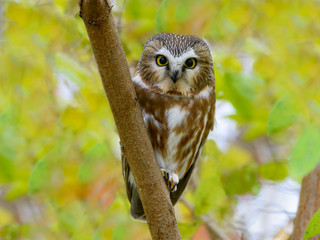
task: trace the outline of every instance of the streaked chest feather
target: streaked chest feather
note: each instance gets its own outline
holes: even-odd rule
[[[199,156],[202,146],[213,124],[214,104],[214,93],[212,94],[213,88],[209,88],[205,91],[201,92],[196,96],[188,98],[177,98],[169,96],[157,94],[147,90],[140,85],[136,85],[136,90],[143,114],[145,123],[148,130],[157,160],[161,168],[167,169],[169,171],[178,173],[180,179],[190,167],[190,166]]]
[[[151,138],[160,167],[164,168],[171,172],[177,172],[180,179],[189,168],[191,163],[194,162],[197,157],[201,147],[201,142],[205,133],[206,125],[207,125],[208,111],[202,112],[203,111],[198,111],[194,105],[196,103],[192,102],[188,106],[184,107],[177,105],[175,105],[167,109],[162,120],[162,124],[163,128],[157,128],[151,127],[156,130],[152,132]],[[150,129],[150,125],[158,126],[157,121],[152,124],[149,120],[148,129]]]

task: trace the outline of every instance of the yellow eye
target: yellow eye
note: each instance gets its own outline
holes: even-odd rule
[[[156,57],[156,62],[158,66],[164,66],[168,64],[168,61],[166,57],[162,55],[160,55]]]
[[[190,58],[186,60],[184,64],[185,67],[191,69],[195,68],[196,64],[196,59],[194,58]]]

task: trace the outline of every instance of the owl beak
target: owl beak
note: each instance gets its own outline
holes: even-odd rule
[[[176,82],[179,78],[180,76],[178,75],[180,75],[178,70],[175,70],[171,72],[170,75],[171,78],[174,83],[176,83]]]

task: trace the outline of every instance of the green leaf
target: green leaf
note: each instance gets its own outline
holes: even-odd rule
[[[75,202],[63,208],[59,213],[59,223],[71,232],[74,233],[82,220],[83,215],[83,209],[80,203],[79,202]]]
[[[2,113],[0,108],[0,181],[11,181],[14,176],[14,164],[17,159],[17,150],[21,146],[21,142],[24,142],[19,138],[17,138],[16,124],[16,118],[18,118],[17,110],[14,106],[10,106],[2,111]]]
[[[50,176],[50,164],[48,160],[44,157],[44,158],[38,161],[34,167],[31,173],[29,181],[29,193],[32,194],[47,186],[49,182]]]
[[[201,179],[200,183],[197,188],[195,193],[194,208],[195,216],[199,216],[206,213],[211,210],[216,210],[224,204],[226,197],[220,178],[220,176],[217,171],[212,161],[208,161],[202,166],[201,175]],[[209,188],[212,191],[208,191]]]
[[[213,174],[211,177],[206,178],[203,180],[201,180],[201,182],[197,188],[195,195],[195,206],[194,211],[197,217],[198,216],[199,216],[206,213],[214,208],[218,208],[223,202],[225,198],[225,193],[223,189],[222,185],[218,176]],[[213,190],[208,192],[208,189],[212,189]]]
[[[192,15],[191,16],[192,10],[192,5],[193,1],[191,0],[182,0],[184,1],[180,1],[180,2],[176,8],[175,13],[175,19],[178,21],[187,21]]]
[[[126,230],[126,226],[124,225],[120,225],[116,226],[113,232],[113,236],[112,238],[113,240],[117,240],[128,239],[128,235]]]
[[[283,162],[272,162],[259,166],[259,175],[265,179],[275,181],[281,181],[285,179],[288,175],[288,168],[287,163]]]
[[[260,188],[260,184],[258,180],[257,171],[257,167],[254,165],[249,165],[244,167],[243,167],[232,172],[226,176],[224,178],[225,186],[227,194],[231,195],[242,194],[250,193],[257,194]]]
[[[268,133],[271,134],[281,130],[289,126],[295,122],[297,117],[296,111],[294,110],[292,97],[288,96],[284,96],[275,103],[270,112],[268,119],[267,130],[268,128]]]
[[[247,165],[251,162],[253,158],[250,152],[246,149],[238,146],[234,144],[230,146],[227,152],[219,157],[219,165],[222,171],[229,172]]]
[[[92,240],[92,235],[91,231],[90,233],[85,232],[85,229],[81,229],[83,230],[79,230],[74,234],[73,235],[71,239],[72,240]]]
[[[178,226],[183,240],[184,239],[190,239],[193,235],[195,232],[199,227],[201,223],[200,221],[194,221],[196,222],[188,223],[178,223]]]
[[[59,223],[73,235],[72,239],[77,240],[83,240],[92,239],[93,231],[93,230],[92,226],[88,217],[88,213],[86,211],[86,205],[81,203],[80,201],[76,201],[69,204],[60,209],[58,219],[59,219]]]
[[[109,158],[110,154],[109,150],[109,146],[102,142],[103,143],[98,143],[96,144],[87,151],[85,155],[85,159],[81,165],[80,166],[78,172],[78,180],[84,183],[91,182],[89,181],[93,180],[96,175],[97,171],[97,167],[99,167],[99,163],[101,163],[101,160],[105,160]]]
[[[15,181],[10,184],[10,188],[9,189],[6,193],[5,195],[5,199],[8,201],[11,201],[17,198],[22,196],[28,192],[28,184],[25,182],[19,181]]]
[[[306,175],[310,172],[317,166],[320,161],[320,129],[314,125],[310,125],[305,127],[294,146],[289,159],[289,167],[292,177],[297,178],[301,178]]]
[[[320,208],[312,217],[310,221],[307,226],[304,236],[304,240],[306,240],[320,233]]]
[[[29,179],[29,193],[32,194],[38,191],[43,189],[48,190],[48,188],[52,182],[52,174],[55,169],[55,165],[59,159],[61,155],[60,148],[60,143],[58,143],[57,146],[41,158],[34,166],[31,172]]]
[[[14,165],[13,161],[10,160],[3,156],[1,156],[1,151],[0,153],[0,180],[1,182],[8,181],[12,180],[14,171]]]
[[[59,53],[54,55],[54,60],[50,59],[52,67],[55,73],[61,73],[68,77],[70,80],[77,84],[77,86],[82,86],[83,84],[84,79],[88,78],[92,77],[91,76],[88,70],[82,66],[81,65],[78,61],[76,61],[68,55],[63,53]]]
[[[238,73],[228,72],[225,75],[225,79],[224,83],[225,85],[223,89],[227,100],[229,100],[236,109],[238,114],[242,116],[244,119],[248,119],[252,116],[253,106],[254,101],[256,97],[254,89],[254,86],[261,83],[259,79],[252,76]]]
[[[157,9],[157,12],[155,18],[155,24],[156,32],[162,32],[166,31],[166,25],[165,27],[167,20],[167,16],[166,18],[167,11],[166,11],[168,7],[170,0],[163,0]]]

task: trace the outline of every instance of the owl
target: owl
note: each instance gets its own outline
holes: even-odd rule
[[[215,81],[213,64],[209,48],[205,41],[195,36],[189,35],[181,35],[170,33],[161,33],[153,36],[146,42],[139,61],[137,71],[133,79],[134,86],[143,115],[144,121],[163,177],[169,191],[173,206],[178,200],[186,186],[201,154],[201,150],[214,124],[215,102]],[[130,214],[136,219],[145,220],[145,215],[135,182],[128,163],[124,154],[122,154],[122,164],[127,196],[131,204]]]

